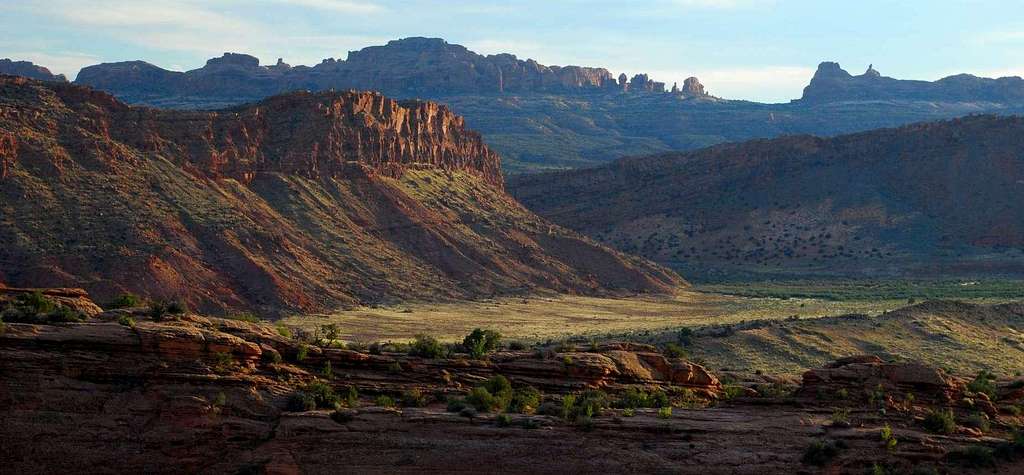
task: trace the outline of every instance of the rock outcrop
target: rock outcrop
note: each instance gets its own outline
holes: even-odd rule
[[[6,58],[0,60],[0,74],[19,76],[45,81],[66,82],[67,78],[62,74],[54,75],[50,70],[45,67],[34,64],[28,61],[16,61]]]
[[[350,89],[373,90],[400,97],[436,97],[455,94],[528,93],[546,93],[621,92],[627,89],[642,92],[664,92],[664,84],[652,81],[645,75],[636,75],[629,84],[616,80],[607,69],[575,66],[544,66],[533,60],[521,60],[510,54],[484,56],[436,38],[406,38],[348,53],[347,60],[326,59],[318,65],[292,67],[279,60],[275,66],[260,66],[258,58],[244,54],[226,53],[221,57],[210,59],[203,68],[183,73],[168,71],[140,61],[104,64],[86,67],[78,74],[77,83],[111,92],[130,101],[145,101],[157,96],[186,96],[219,99],[247,97],[257,98],[297,89]]]
[[[672,272],[613,251],[537,218],[504,193],[499,157],[443,105],[416,101],[397,102],[374,92],[295,92],[233,109],[214,112],[167,111],[127,106],[105,93],[79,86],[0,76],[0,157],[3,165],[0,192],[0,278],[12,286],[82,287],[105,300],[127,291],[156,298],[181,298],[200,310],[223,311],[231,308],[319,310],[405,298],[434,300],[528,293],[540,288],[577,293],[668,291],[683,282]],[[252,61],[233,57],[219,68],[247,67]]]
[[[954,75],[933,82],[912,80],[901,80],[883,76],[871,65],[863,75],[854,76],[842,69],[837,62],[823,62],[819,66],[809,85],[804,90],[800,102],[813,103],[854,101],[931,101],[943,103],[975,102],[1004,103],[1019,103],[1024,101],[1024,79],[1017,77],[1006,77],[995,79],[983,78],[967,74]]]
[[[961,427],[957,433],[938,436],[924,432],[912,414],[933,408],[923,396],[913,406],[882,412],[851,401],[850,423],[841,428],[827,419],[837,401],[806,397],[770,396],[742,397],[708,406],[693,394],[721,395],[718,380],[695,364],[654,354],[649,346],[608,343],[592,349],[566,348],[564,353],[499,352],[486,361],[463,357],[426,359],[395,353],[375,354],[315,346],[283,337],[270,325],[186,314],[151,320],[142,308],[105,312],[82,323],[54,325],[6,324],[0,335],[0,465],[15,473],[110,472],[179,473],[406,473],[474,471],[480,466],[493,473],[583,473],[632,472],[713,473],[804,473],[820,469],[837,473],[859,473],[865,466],[882,465],[900,472],[923,466],[961,472],[953,456],[967,446],[1007,448],[1008,426],[1018,420],[1004,412],[987,435]],[[665,389],[668,394],[691,394],[667,416],[656,408],[607,409],[575,424],[556,415],[446,412],[446,398],[460,397],[497,373],[507,376],[516,389],[528,384],[543,389],[543,400],[560,408],[563,396],[597,388],[616,400],[628,389]],[[897,382],[899,387],[932,388],[934,374],[916,371],[890,376],[885,368],[900,368],[860,357],[818,371],[804,384],[838,384],[864,391],[858,384]],[[342,409],[305,410],[290,403],[315,380],[347,397]],[[824,460],[807,460],[808,447],[823,440],[835,441],[840,448]],[[877,437],[883,426],[898,438],[897,450],[886,450]],[[1020,459],[998,460],[998,470],[1015,474],[1021,467]],[[387,398],[404,402],[402,407],[384,407]]]

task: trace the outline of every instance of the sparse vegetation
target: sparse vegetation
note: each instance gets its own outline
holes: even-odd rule
[[[46,324],[73,323],[85,320],[84,315],[47,297],[37,290],[36,292],[20,294],[7,304],[0,312],[0,321],[11,323]]]
[[[420,334],[415,336],[414,340],[410,346],[409,351],[409,355],[425,358],[429,358],[433,359],[442,358],[446,353],[444,346],[435,338],[424,334]]]
[[[664,349],[663,347],[662,352],[667,358],[684,358],[688,356],[684,348],[678,344],[673,342],[665,343]]]
[[[386,395],[379,395],[374,401],[374,405],[386,408],[393,408],[397,406],[397,405],[394,399]]]
[[[659,408],[658,413],[658,417],[664,419],[670,419],[673,414],[673,408],[670,406]]]
[[[823,466],[840,454],[842,450],[846,448],[846,444],[842,441],[822,440],[815,440],[806,448],[802,457],[801,461],[806,464],[819,466]]]
[[[476,328],[463,339],[462,345],[465,350],[473,359],[481,359],[487,354],[497,349],[501,339],[501,335],[496,331]]]
[[[971,392],[984,394],[990,398],[994,398],[996,394],[996,376],[988,370],[982,370],[977,375],[968,385],[967,388]]]
[[[120,295],[107,304],[106,308],[113,309],[139,307],[143,306],[143,299],[136,295],[130,293],[126,293]]]
[[[136,327],[136,323],[135,319],[127,315],[123,315],[118,318],[118,324],[134,329]]]
[[[954,415],[950,409],[943,409],[945,410],[931,411],[928,413],[923,421],[923,426],[928,430],[934,433],[941,434],[951,434],[955,432],[956,428],[956,423]]]

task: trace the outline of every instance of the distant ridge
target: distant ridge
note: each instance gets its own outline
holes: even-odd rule
[[[67,80],[63,74],[53,75],[50,70],[44,67],[36,65],[28,61],[16,61],[5,58],[0,60],[0,74],[20,76],[40,80],[47,81],[66,82]]]
[[[810,83],[804,90],[801,101],[814,103],[848,101],[901,100],[948,102],[1024,103],[1024,79],[1017,77],[1005,77],[997,79],[982,78],[967,74],[954,75],[933,82],[910,80],[901,80],[883,76],[871,66],[863,75],[854,76],[842,69],[838,63],[825,62],[820,64]]]

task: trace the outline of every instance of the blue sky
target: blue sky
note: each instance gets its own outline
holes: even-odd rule
[[[697,75],[712,93],[721,97],[782,102],[798,96],[820,61],[837,61],[857,75],[871,63],[886,76],[931,80],[962,71],[985,76],[1024,75],[1024,1],[946,0],[887,1],[787,0],[560,0],[489,1],[377,0],[170,0],[140,1],[88,0],[0,0],[0,57],[28,59],[73,77],[81,66],[101,62],[142,59],[168,69],[185,70],[202,66],[206,59],[226,51],[250,53],[269,64],[281,57],[291,64],[314,64],[327,57],[344,58],[348,51],[402,37],[415,36],[441,37],[484,54],[508,52],[546,64],[602,66],[618,74],[644,72],[669,83]]]

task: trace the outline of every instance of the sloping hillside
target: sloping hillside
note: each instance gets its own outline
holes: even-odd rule
[[[128,107],[106,94],[76,86],[0,76],[0,281],[15,286],[82,286],[103,300],[125,290],[164,298],[183,298],[200,309],[251,308],[312,311],[347,305],[408,299],[468,298],[546,289],[565,292],[665,291],[683,282],[672,272],[610,250],[534,216],[503,192],[499,158],[448,109],[431,103],[394,101],[374,93],[296,93],[221,112],[184,112]]]
[[[1024,275],[1024,206],[1024,118],[974,116],[963,119],[880,130],[829,139],[799,136],[718,146],[694,152],[625,159],[599,168],[516,178],[510,185],[513,195],[538,214],[628,252],[633,252],[684,271],[684,275],[715,279],[755,275],[923,276],[932,275]]]

